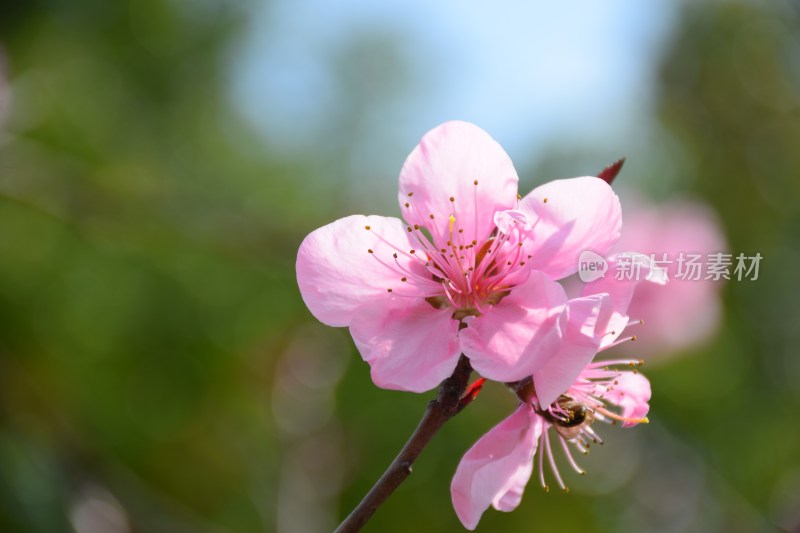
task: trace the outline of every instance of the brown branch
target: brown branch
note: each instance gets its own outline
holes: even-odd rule
[[[394,491],[411,473],[413,464],[435,434],[445,423],[460,410],[459,405],[464,395],[472,369],[468,359],[462,355],[453,374],[441,384],[437,397],[429,403],[423,417],[414,432],[389,467],[351,514],[340,524],[334,533],[347,533],[360,531],[373,514]]]

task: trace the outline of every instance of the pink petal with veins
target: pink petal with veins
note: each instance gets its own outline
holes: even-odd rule
[[[388,389],[423,392],[434,388],[454,371],[460,355],[457,336],[459,323],[451,318],[452,309],[436,310],[425,301],[396,297],[392,299],[363,307],[353,318],[350,331],[362,357],[370,364],[372,379],[377,386]]]
[[[533,373],[534,386],[541,405],[546,406],[552,403],[572,385],[597,352],[601,339],[596,333],[596,326],[601,307],[608,300],[608,295],[594,295],[569,301],[566,311],[562,317],[563,339],[557,355],[553,357]]]
[[[299,248],[296,265],[297,279],[302,297],[312,314],[320,321],[331,326],[349,326],[355,312],[363,305],[392,297],[388,289],[399,285],[405,270],[427,275],[419,260],[406,252],[413,248],[405,226],[399,219],[387,217],[354,215],[336,221],[314,231],[306,237]],[[410,286],[403,287],[404,291],[423,296],[420,290]],[[397,260],[393,256],[394,252],[399,254]]]
[[[455,215],[458,227],[464,229],[465,242],[485,240],[493,230],[495,212],[514,208],[516,203],[518,177],[510,158],[498,143],[479,127],[466,122],[452,121],[443,124],[426,133],[404,163],[399,178],[399,201],[403,218],[410,224],[428,228],[436,242],[442,243],[448,240],[449,215]]]
[[[619,239],[621,224],[621,209],[618,197],[607,183],[595,177],[580,177],[552,181],[536,188],[520,201],[518,209],[526,213],[534,225],[531,239],[527,242],[526,251],[530,255],[532,268],[545,272],[554,279],[560,279],[576,272],[580,253],[585,250],[591,250],[604,256]]]
[[[567,302],[563,287],[540,272],[532,272],[526,282],[514,288],[512,292],[480,317],[466,317],[467,328],[460,332],[461,348],[470,359],[474,369],[487,378],[506,382],[519,380],[531,375],[533,371],[557,353],[561,342],[561,333],[558,320]]]
[[[521,404],[514,413],[481,437],[462,458],[451,484],[451,495],[455,511],[464,527],[471,530],[475,529],[484,511],[491,505],[500,511],[511,511],[519,504],[523,490],[531,474],[532,468],[532,461],[543,425],[541,417],[534,412],[530,405]]]

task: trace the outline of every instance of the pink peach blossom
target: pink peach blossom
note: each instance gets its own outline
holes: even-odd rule
[[[633,249],[646,254],[654,254],[657,261],[662,261],[664,253],[668,262],[661,264],[671,279],[669,289],[649,284],[638,289],[629,309],[630,316],[644,321],[641,327],[640,343],[624,347],[629,351],[634,349],[648,360],[659,358],[700,343],[710,338],[718,327],[721,317],[720,290],[725,284],[721,281],[683,279],[676,277],[679,255],[700,254],[704,261],[708,253],[725,251],[726,241],[717,217],[709,207],[697,201],[677,200],[656,206],[637,199],[632,210],[626,210],[625,226],[616,248],[620,250]]]
[[[519,505],[524,490],[534,470],[534,457],[538,449],[538,481],[545,490],[549,490],[545,475],[545,461],[561,490],[567,490],[556,464],[553,448],[560,447],[571,467],[580,474],[584,473],[575,460],[570,449],[570,445],[585,454],[591,442],[603,442],[591,425],[596,421],[620,421],[624,428],[648,421],[645,416],[649,410],[650,388],[648,380],[634,370],[615,370],[613,366],[634,366],[639,363],[630,359],[590,363],[569,388],[550,403],[543,403],[529,380],[520,382],[517,392],[524,400],[513,414],[482,436],[464,456],[458,467],[451,484],[451,496],[457,516],[467,529],[475,529],[484,511],[490,506],[501,511],[512,511]]]
[[[432,389],[452,373],[462,352],[482,376],[501,381],[515,381],[533,374],[555,356],[583,361],[562,386],[567,387],[598,349],[616,304],[608,293],[596,291],[569,301],[557,280],[576,272],[579,253],[587,248],[605,255],[619,238],[621,219],[619,200],[607,183],[592,176],[560,180],[542,185],[523,198],[517,196],[518,177],[510,159],[497,142],[475,125],[457,121],[444,124],[427,133],[405,162],[399,177],[399,202],[404,219],[357,215],[343,218],[314,231],[301,243],[296,264],[298,283],[304,301],[314,316],[330,326],[348,327],[362,358],[370,364],[373,381],[380,387],[420,392]]]

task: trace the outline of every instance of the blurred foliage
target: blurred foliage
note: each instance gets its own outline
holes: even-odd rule
[[[14,82],[14,100],[0,152],[0,324],[0,392],[3,422],[0,437],[0,530],[68,531],[67,514],[87,485],[107,486],[125,506],[137,531],[204,530],[221,523],[235,530],[262,530],[265,518],[273,514],[269,495],[277,467],[278,444],[267,408],[274,354],[283,342],[282,332],[304,314],[293,284],[293,259],[298,237],[291,229],[303,191],[286,182],[312,173],[307,165],[264,150],[251,130],[231,112],[222,92],[229,42],[244,14],[234,4],[139,2],[96,2],[76,10],[71,2],[16,5],[13,18],[2,16],[2,34]]]
[[[86,531],[325,531],[353,507],[386,466],[418,420],[429,397],[375,389],[346,334],[313,323],[296,290],[293,264],[298,243],[307,232],[336,217],[368,209],[344,193],[349,144],[375,107],[396,102],[408,70],[386,36],[355,36],[334,60],[339,74],[336,107],[323,129],[331,143],[311,153],[295,153],[267,144],[227,98],[228,67],[250,11],[237,2],[139,0],[127,2],[41,0],[3,3],[0,36],[13,86],[12,107],[0,130],[0,530],[29,532]],[[610,444],[587,459],[588,479],[570,479],[572,494],[540,494],[533,483],[516,513],[487,512],[481,530],[606,531],[753,531],[796,524],[800,487],[799,360],[800,314],[792,300],[800,291],[800,151],[800,19],[790,4],[688,2],[662,66],[657,98],[658,130],[641,169],[653,194],[687,190],[713,204],[724,220],[732,251],[761,252],[765,257],[759,282],[730,283],[726,292],[726,323],[716,343],[648,373],[654,384],[653,425],[633,431],[605,431]],[[449,482],[460,456],[485,431],[511,411],[513,400],[500,386],[490,386],[472,406],[443,429],[415,467],[415,473],[374,517],[368,531],[460,530],[449,501]],[[597,169],[576,167],[575,149],[522,176],[577,175]],[[620,154],[604,155],[590,163],[598,168]],[[670,188],[657,182],[662,173],[671,175]]]
[[[800,367],[796,347],[800,337],[800,312],[792,299],[800,292],[800,202],[800,153],[795,149],[800,143],[800,13],[796,3],[773,3],[769,11],[756,4],[734,3],[688,9],[673,48],[662,69],[658,116],[682,147],[690,189],[716,207],[726,226],[731,250],[762,253],[765,259],[760,279],[754,283],[731,283],[727,290],[725,327],[721,341],[704,357],[683,361],[657,375],[677,393],[665,396],[665,413],[674,431],[685,433],[702,448],[706,461],[758,510],[776,520],[781,501],[793,498],[797,504],[800,425],[785,421],[798,420]],[[734,425],[719,413],[733,413],[745,426]],[[797,511],[787,524],[800,527]],[[787,480],[794,478],[793,494],[787,494]]]

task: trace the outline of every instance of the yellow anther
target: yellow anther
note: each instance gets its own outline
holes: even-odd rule
[[[452,233],[454,228],[455,220],[456,222],[455,216],[451,214],[449,217],[449,230],[452,235]]]

